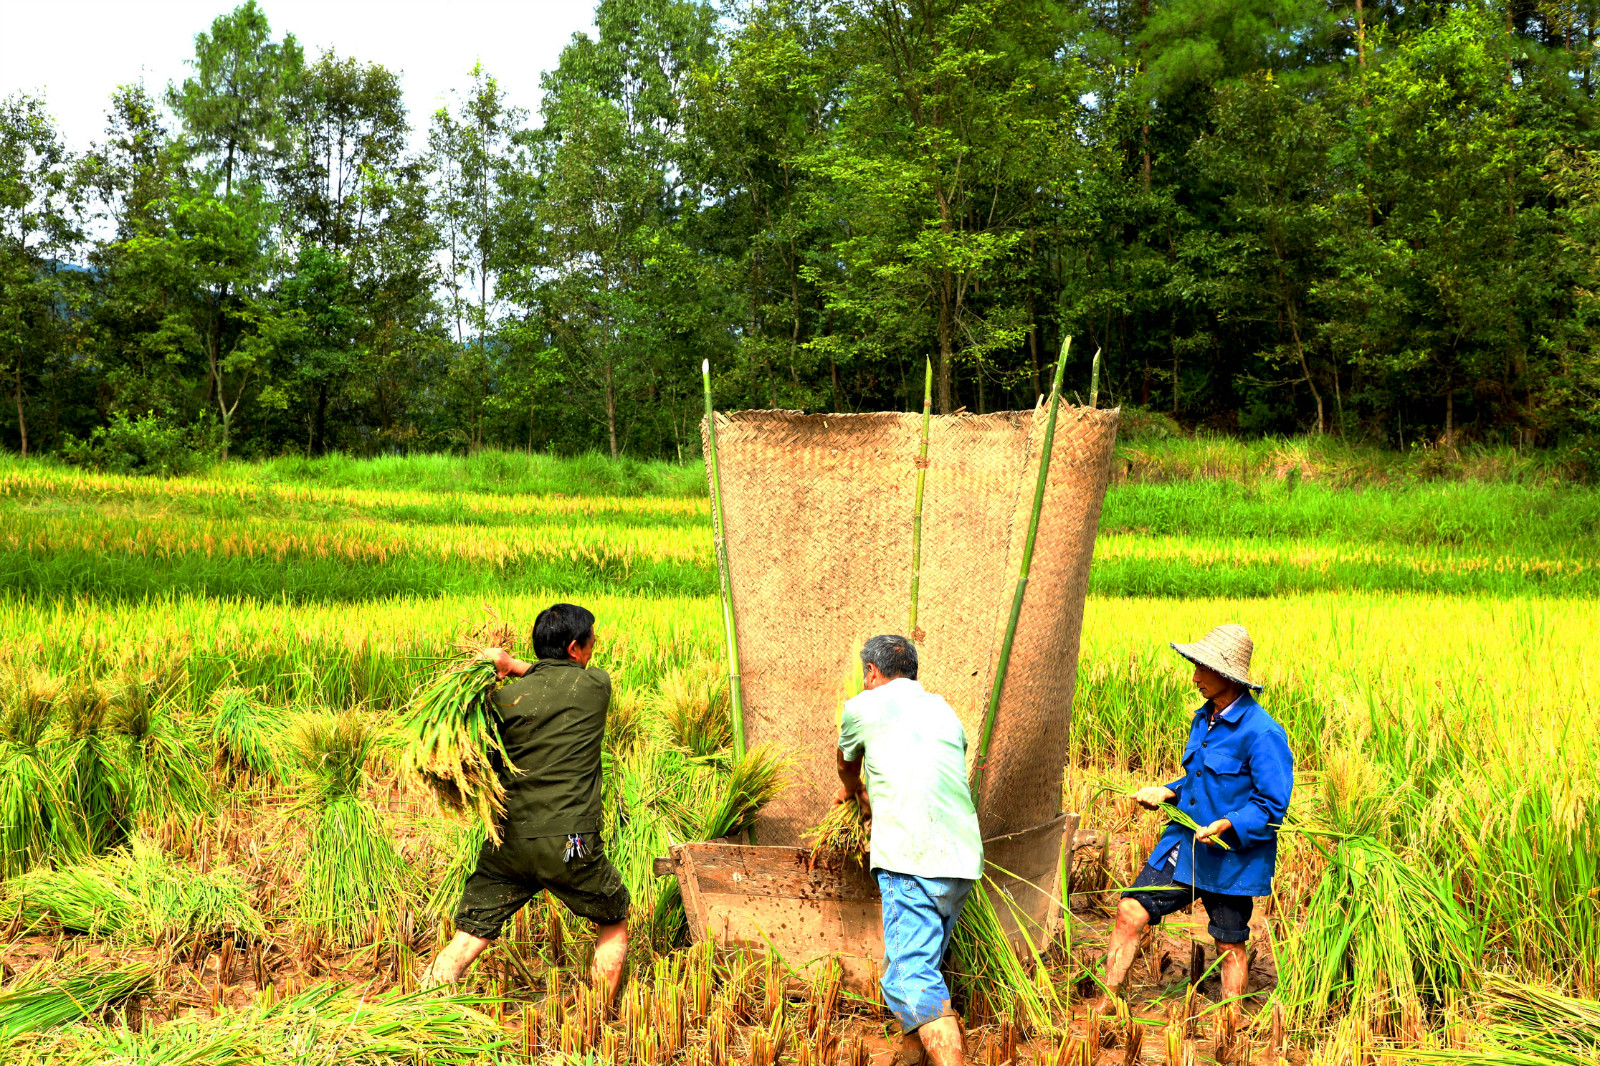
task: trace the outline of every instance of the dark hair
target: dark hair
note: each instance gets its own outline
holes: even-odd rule
[[[535,621],[532,636],[535,654],[539,659],[568,659],[568,646],[574,642],[584,647],[592,639],[595,617],[588,609],[572,604],[558,603],[540,612]]]
[[[914,645],[902,635],[879,635],[870,639],[864,644],[860,654],[863,667],[869,664],[876,666],[885,677],[891,679],[901,677],[915,680],[918,676],[918,656]]]

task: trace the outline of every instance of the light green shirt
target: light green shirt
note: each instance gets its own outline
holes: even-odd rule
[[[863,757],[862,775],[872,807],[871,867],[893,872],[926,877],[982,878],[983,864],[982,842],[966,776],[966,739],[959,719],[944,698],[925,691],[918,680],[898,678],[846,701],[841,718],[839,747],[847,762]]]

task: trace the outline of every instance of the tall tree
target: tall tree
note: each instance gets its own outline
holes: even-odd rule
[[[472,84],[465,96],[457,95],[455,110],[444,106],[435,113],[429,135],[430,156],[436,183],[434,212],[449,264],[445,282],[453,318],[459,355],[452,367],[452,376],[467,413],[466,445],[473,450],[483,445],[485,407],[493,378],[492,335],[498,322],[502,295],[497,284],[503,265],[502,245],[515,217],[504,184],[517,163],[512,141],[526,119],[526,111],[509,105],[499,82],[478,63],[471,72]]]
[[[27,456],[30,444],[26,405],[27,389],[51,357],[59,354],[70,331],[73,302],[68,293],[71,277],[63,260],[81,241],[79,205],[70,158],[40,98],[15,93],[0,101],[0,357],[4,359],[16,415],[20,454]]]
[[[303,68],[303,51],[292,34],[273,42],[268,19],[253,0],[247,0],[228,14],[217,17],[209,31],[195,36],[194,75],[168,88],[167,102],[180,119],[191,150],[209,160],[221,173],[224,196],[232,193],[237,170],[250,180],[266,177],[288,132],[284,103],[297,87]]]

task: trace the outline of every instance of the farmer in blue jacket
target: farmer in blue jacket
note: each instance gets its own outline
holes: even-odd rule
[[[1182,760],[1185,775],[1168,784],[1141,788],[1133,799],[1150,810],[1165,802],[1175,805],[1201,827],[1197,833],[1171,822],[1131,886],[1122,896],[1106,960],[1105,994],[1098,1009],[1115,1010],[1115,997],[1124,995],[1127,976],[1143,930],[1200,898],[1209,920],[1208,931],[1222,953],[1222,991],[1225,1002],[1244,995],[1248,973],[1247,947],[1254,897],[1270,895],[1277,854],[1277,833],[1289,805],[1293,782],[1293,759],[1284,729],[1256,702],[1249,670],[1253,645],[1243,625],[1221,625],[1194,644],[1170,646],[1194,665],[1193,682],[1206,701],[1196,712]]]

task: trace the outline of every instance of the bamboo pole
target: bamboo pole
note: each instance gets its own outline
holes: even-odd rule
[[[746,751],[738,641],[728,560],[720,488],[720,475],[717,457],[714,415],[708,358],[702,364],[705,413],[707,425],[707,460],[709,464],[714,543],[718,566],[729,675],[730,714],[733,734],[733,752],[735,760],[743,760]]]
[[[1097,348],[1092,364],[1089,407],[1097,409],[1102,348]]]
[[[979,747],[972,774],[971,791],[975,804],[979,798],[982,776],[985,768],[999,705],[1002,696],[1015,636],[1026,590],[1052,454],[1064,369],[1071,340],[1070,336],[1064,339],[1055,372],[1032,507],[1010,614],[980,737]]]
[[[933,368],[930,359],[925,361],[925,387],[921,429],[920,452],[916,463],[917,473],[913,522],[912,573],[908,629],[908,638],[914,642],[920,642],[922,635],[917,626],[920,578],[922,520],[932,401]]]

